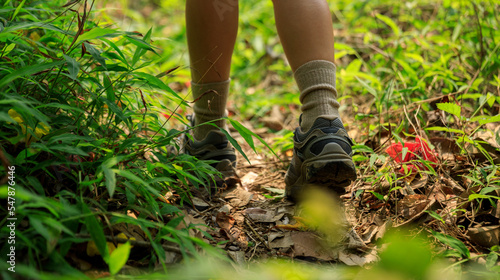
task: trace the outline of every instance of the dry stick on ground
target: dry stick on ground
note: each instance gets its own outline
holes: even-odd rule
[[[252,255],[248,258],[247,263],[249,263],[254,256],[258,247],[259,247],[262,242],[260,241],[258,241],[252,237],[253,236],[249,234],[248,231],[244,230],[246,231],[244,231],[249,238],[251,238],[251,239],[254,243]]]
[[[260,244],[261,243],[256,243],[256,245],[254,247],[252,254],[248,260],[248,264],[250,262],[255,255],[256,253],[257,248]]]
[[[258,185],[262,185],[266,184],[270,182],[276,181],[276,178],[270,178],[272,179],[268,179],[258,182]]]
[[[258,234],[252,226],[247,219],[248,218],[247,216],[244,220],[246,225],[247,225],[260,241],[265,245],[268,250],[272,250],[271,249],[267,243],[260,234]]]
[[[427,99],[413,102],[410,104],[403,106],[406,108],[395,109],[397,110],[393,110],[390,112],[394,114],[402,112],[404,110],[411,109],[410,111],[415,110],[410,108],[420,104],[429,103],[434,101],[439,100],[445,97],[449,97],[454,96],[460,94],[466,94],[468,90],[464,91],[466,92],[459,91],[461,92],[455,92],[447,94],[441,95],[440,96]],[[477,76],[476,74],[471,81],[474,81]],[[470,83],[469,87],[469,89],[471,84],[472,86],[472,83]]]

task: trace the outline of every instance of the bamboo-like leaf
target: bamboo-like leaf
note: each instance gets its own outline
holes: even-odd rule
[[[40,28],[54,31],[62,34],[69,35],[71,33],[54,25],[50,23],[39,21],[41,22],[27,22],[13,23],[9,25],[4,29],[2,34],[7,34],[14,31],[21,30],[28,30],[34,28]]]
[[[374,97],[378,98],[378,94],[376,90],[369,85],[367,83],[356,76],[356,79],[366,88],[368,92],[372,94]]]
[[[84,44],[87,50],[96,61],[100,63],[99,64],[106,69],[106,62],[105,58],[101,56],[101,52],[99,51],[90,44],[86,42],[84,42]]]
[[[12,43],[12,44],[7,45],[0,51],[0,55],[5,56],[6,56],[15,48],[16,44]]]
[[[386,16],[379,14],[374,15],[380,20],[382,21],[390,27],[395,35],[396,35],[398,38],[401,32],[400,31],[400,30],[395,22],[390,18]]]
[[[255,146],[252,137],[254,137],[267,147],[276,157],[277,158],[279,158],[272,148],[269,145],[266,141],[265,141],[259,136],[245,127],[235,120],[229,119],[229,120],[232,125],[240,134],[252,148],[255,153],[256,151]]]
[[[471,119],[471,121],[476,121],[481,125],[488,124],[486,123],[500,122],[500,114],[498,115],[493,116],[481,115],[477,116]]]
[[[126,263],[128,259],[130,254],[131,246],[129,242],[125,242],[127,243],[121,244],[111,253],[109,261],[109,269],[111,274],[114,275],[118,273],[123,267]]]
[[[219,130],[224,133],[226,136],[228,140],[235,149],[250,163],[250,161],[244,152],[239,144],[226,130],[222,129]]]
[[[130,66],[124,54],[123,53],[114,42],[111,41],[104,38],[101,38],[102,41],[107,43],[112,49],[116,51],[117,54],[121,57],[120,61],[124,63],[126,66],[130,67]],[[107,52],[110,53],[112,52]]]
[[[454,249],[460,253],[463,257],[470,258],[470,253],[467,247],[459,240],[451,236],[443,234],[444,233],[436,232],[431,230],[432,235],[441,242],[446,245]]]
[[[17,7],[14,13],[11,18],[11,21],[13,21],[19,12],[23,7],[26,1],[27,0],[23,0]]]
[[[492,195],[476,194],[471,194],[468,199],[471,201],[477,199],[493,199],[500,200],[500,197]]]
[[[450,132],[454,133],[465,134],[465,132],[461,130],[457,129],[450,128],[446,127],[428,127],[430,128],[425,128],[425,130],[438,131],[443,131]]]
[[[140,48],[152,51],[154,51],[153,46],[152,46],[144,41],[144,40],[139,39],[132,36],[125,36],[126,39],[133,44]]]
[[[63,55],[66,61],[68,69],[70,76],[73,80],[76,80],[80,67],[78,62],[73,58],[65,54]]]
[[[82,35],[78,37],[78,40],[75,45],[79,45],[82,42],[102,37],[116,37],[121,35],[117,30],[108,28],[103,28],[95,27],[93,28],[87,32],[83,33]]]
[[[106,94],[107,99],[111,102],[114,103],[116,99],[115,91],[114,90],[113,85],[108,75],[105,74],[103,77],[103,83],[105,88]]]
[[[382,201],[385,201],[385,199],[383,195],[377,192],[373,191],[368,191],[371,193],[378,199]]]
[[[113,169],[103,166],[102,170],[106,179],[106,187],[111,198],[113,196],[116,186],[116,175]]]
[[[21,77],[34,74],[38,72],[58,66],[64,63],[64,61],[60,60],[62,61],[59,61],[47,63],[35,65],[29,65],[19,69],[7,75],[0,80],[0,89],[1,89],[8,84],[14,80]]]
[[[167,85],[165,83],[155,76],[147,73],[141,72],[133,72],[134,76],[139,77],[137,78],[145,79],[148,83],[168,92],[180,100],[184,100],[185,99],[181,97]]]
[[[84,218],[85,224],[90,235],[92,239],[95,243],[101,255],[106,262],[109,263],[109,253],[108,248],[102,226],[98,221],[94,214],[90,210],[85,204],[82,204],[83,212],[88,215]]]
[[[459,118],[461,117],[461,107],[454,103],[449,102],[445,103],[438,103],[437,105],[438,109],[442,110],[451,114]]]

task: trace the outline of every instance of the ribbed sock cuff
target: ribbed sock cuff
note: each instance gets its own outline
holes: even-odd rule
[[[301,130],[307,131],[318,117],[323,117],[332,120],[336,118],[340,118],[338,110],[340,105],[337,100],[336,81],[336,68],[335,64],[329,61],[321,60],[316,60],[305,63],[295,71],[294,76],[300,91],[300,98],[302,115]]]
[[[229,92],[230,80],[227,80],[222,82],[208,83],[203,84],[191,83],[194,102],[193,110],[195,115],[195,125],[201,124],[207,122],[227,116],[226,109],[226,105]],[[194,137],[199,140],[203,139],[209,131],[218,129],[211,125],[203,125],[194,129]],[[220,127],[225,128],[225,121],[217,121],[213,123]]]

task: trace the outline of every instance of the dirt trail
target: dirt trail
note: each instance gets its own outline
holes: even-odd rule
[[[442,165],[436,166],[438,177],[415,171],[413,176],[403,178],[398,174],[395,181],[390,183],[385,179],[374,180],[376,172],[392,168],[392,173],[397,173],[401,165],[387,157],[386,163],[378,160],[374,163],[375,171],[367,169],[347,189],[347,193],[340,198],[345,216],[341,219],[345,229],[334,243],[329,242],[330,234],[321,230],[322,224],[329,224],[328,220],[312,223],[303,217],[302,208],[284,198],[284,178],[292,151],[287,151],[282,155],[282,161],[270,156],[254,153],[248,146],[242,144],[251,164],[239,156],[238,169],[239,178],[230,182],[231,186],[221,191],[210,201],[198,200],[197,210],[187,210],[188,217],[200,218],[212,229],[206,230],[215,238],[210,243],[224,249],[235,262],[242,264],[260,259],[273,258],[291,258],[317,262],[329,262],[360,266],[376,261],[379,249],[375,243],[391,228],[404,228],[409,226],[423,232],[437,231],[461,240],[469,249],[472,255],[486,253],[491,246],[497,245],[500,228],[497,221],[500,217],[499,207],[494,208],[481,204],[478,212],[472,213],[472,203],[464,204],[472,190],[456,179],[460,172],[457,166],[468,167],[467,162],[458,160],[447,166],[453,169],[443,169]],[[438,138],[431,138],[431,143],[436,146],[441,162],[444,155],[448,157],[455,152],[444,144],[452,142]],[[267,143],[271,143],[276,136],[265,129],[257,132]],[[384,147],[390,146],[390,139],[377,139],[379,143],[386,143]],[[323,208],[326,220],[334,205],[331,210]],[[471,223],[471,219],[477,218],[481,221],[475,224]],[[460,207],[467,210],[463,212],[457,212]]]
[[[291,157],[291,151],[286,151],[282,160],[272,157],[254,153],[248,145],[241,144],[251,163],[240,156],[238,162],[238,179],[229,181],[227,189],[222,190],[210,200],[201,197],[195,199],[196,209],[187,210],[188,221],[202,219],[210,229],[206,230],[215,238],[210,243],[224,249],[231,258],[239,264],[269,258],[295,258],[311,261],[344,263],[348,265],[362,265],[377,260],[376,252],[371,244],[371,240],[363,240],[352,225],[357,222],[352,207],[347,207],[347,221],[342,217],[344,232],[339,236],[335,236],[337,242],[329,242],[329,234],[318,230],[318,225],[311,225],[307,218],[303,218],[302,209],[294,203],[287,200],[284,195],[285,189],[284,176]],[[268,133],[259,134],[268,143],[278,136]],[[371,231],[372,237],[384,231],[385,221],[380,227]],[[349,195],[342,197],[342,204],[348,205]],[[225,245],[217,245],[220,241]]]

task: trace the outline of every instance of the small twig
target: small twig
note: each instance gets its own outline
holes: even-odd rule
[[[464,93],[461,91],[459,92],[455,92],[447,94],[442,95],[437,97],[430,98],[423,100],[412,102],[411,104],[405,105],[405,108],[395,109],[396,110],[391,110],[391,113],[395,114],[403,111],[409,109],[409,111],[413,111],[415,106],[426,103],[430,103],[434,101],[442,99],[444,97],[450,97]],[[478,75],[475,75],[469,84],[469,89],[470,87],[470,86],[477,76]],[[465,91],[465,95],[467,93],[468,89]]]
[[[406,106],[403,106],[403,111],[405,115],[406,116],[408,121],[413,128],[416,134],[417,132],[418,134],[418,130],[417,128],[414,124],[412,120],[409,116],[407,111]]]
[[[434,191],[436,187],[437,183],[438,182],[435,182],[430,189],[428,195],[427,193],[426,199],[429,200],[430,196],[434,194]]]
[[[259,185],[264,185],[270,182],[276,181],[276,178],[271,178],[269,179],[264,180],[256,183]]]
[[[248,218],[247,216],[245,220],[244,220],[246,225],[247,225],[260,241],[265,245],[268,250],[272,250],[271,249],[267,243],[259,233],[257,233],[250,223],[249,223],[247,219]]]
[[[384,51],[381,49],[375,46],[370,44],[370,45],[367,46],[372,49],[378,53],[390,59],[392,59],[392,57]]]
[[[254,247],[252,254],[248,260],[248,262],[250,262],[254,256],[258,247],[260,244],[261,243],[257,243]]]

